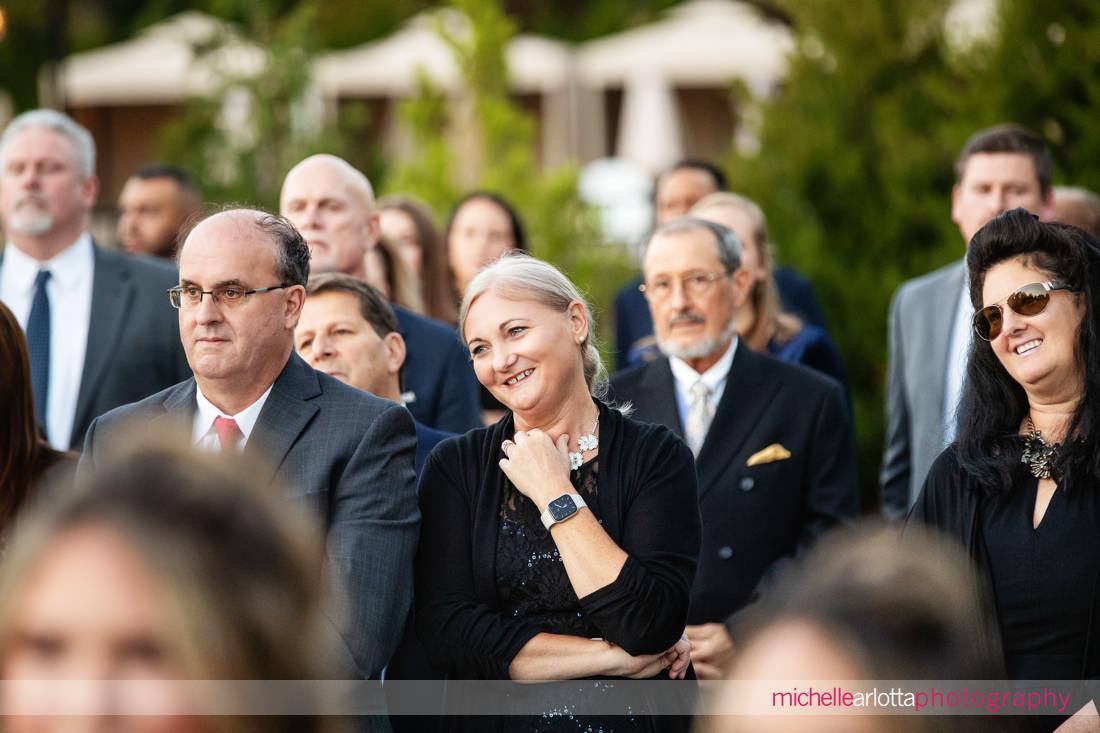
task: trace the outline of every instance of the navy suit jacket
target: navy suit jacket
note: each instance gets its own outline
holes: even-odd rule
[[[312,368],[292,353],[261,411],[246,448],[265,459],[272,468],[272,479],[315,514],[324,526],[330,615],[339,638],[332,640],[337,657],[330,671],[347,678],[377,677],[392,654],[403,629],[411,603],[413,562],[419,531],[419,512],[414,478],[415,430],[409,412],[399,405],[353,388]],[[107,454],[108,444],[126,425],[137,424],[151,430],[178,425],[190,433],[196,407],[196,382],[192,378],[135,404],[120,407],[96,419],[88,430],[80,471],[94,470],[95,463]]]
[[[427,457],[438,443],[455,434],[434,429],[415,420],[415,428],[417,443],[415,461],[415,473],[418,480]]]
[[[428,426],[447,432],[462,433],[481,425],[478,387],[466,348],[462,344],[455,329],[443,323],[414,313],[394,304],[393,309],[398,321],[400,332],[406,343],[405,382],[403,389],[415,397],[406,401],[406,405],[416,419]]]
[[[190,377],[191,373],[180,341],[177,312],[169,303],[167,289],[178,284],[178,275],[174,266],[162,260],[127,254],[94,246],[94,273],[88,339],[70,443],[70,449],[78,450],[83,443],[84,434],[94,418],[118,406],[134,402]]]
[[[856,516],[859,510],[853,428],[840,384],[814,370],[751,351],[743,343],[738,345],[719,404],[696,461],[700,509],[703,517],[703,544],[691,597],[688,624],[722,622],[747,603],[786,560],[801,554],[827,530]],[[615,400],[633,402],[635,420],[665,425],[682,437],[684,432],[676,400],[674,380],[668,360],[663,357],[611,378]],[[748,465],[752,456],[776,443],[791,455]]]

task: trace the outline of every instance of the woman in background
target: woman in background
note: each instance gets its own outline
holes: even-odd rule
[[[528,251],[526,235],[517,211],[504,198],[492,192],[476,191],[466,195],[454,206],[445,231],[445,238],[456,300],[461,300],[470,282],[485,266],[513,250]],[[483,384],[479,391],[483,423],[487,425],[497,422],[506,413],[506,408]]]
[[[435,224],[431,213],[425,205],[411,199],[399,197],[385,197],[379,201],[380,220],[383,237],[396,244],[401,257],[409,264],[419,281],[425,315],[452,325],[457,323],[457,308],[453,292],[453,281],[449,268],[443,238]]]
[[[742,246],[742,265],[753,274],[754,284],[748,300],[738,314],[738,334],[753,351],[770,354],[785,361],[804,364],[836,379],[849,392],[839,352],[823,328],[804,322],[796,316],[782,310],[774,274],[774,262],[768,237],[766,220],[760,207],[748,198],[728,192],[716,192],[708,195],[696,203],[690,214],[727,226],[735,232]]]
[[[512,249],[528,250],[525,232],[520,218],[515,208],[500,195],[485,191],[475,191],[464,196],[453,208],[445,230],[445,239],[449,263],[454,279],[453,284],[456,300],[460,300],[471,280],[484,267]]]
[[[64,463],[65,454],[50,447],[43,435],[36,417],[27,346],[24,334],[14,315],[4,304],[0,302],[0,547],[13,525],[18,512],[47,472],[60,463]]]
[[[305,697],[296,717],[206,716],[207,706],[239,706],[247,700],[224,681],[199,693],[188,680],[317,680],[324,622],[319,603],[321,568],[320,544],[312,525],[254,477],[266,474],[242,459],[146,444],[137,435],[127,443],[136,447],[118,455],[93,475],[83,475],[76,490],[50,492],[29,511],[12,538],[0,575],[0,669],[6,733],[70,730],[74,715],[110,723],[87,722],[90,729],[183,733],[294,732],[314,733],[328,729],[323,717],[310,716]],[[284,699],[257,699],[266,711]]]
[[[389,302],[419,314],[424,314],[424,307],[420,292],[419,283],[412,269],[401,256],[397,244],[383,236],[379,238],[376,246],[368,250],[364,256],[365,280],[380,291]]]

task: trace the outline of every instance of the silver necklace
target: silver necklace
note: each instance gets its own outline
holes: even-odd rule
[[[583,463],[583,459],[584,453],[594,450],[598,447],[599,443],[598,438],[596,434],[598,429],[599,414],[597,414],[591,433],[578,437],[578,451],[570,451],[568,454],[571,470],[577,470]]]
[[[1020,462],[1027,464],[1033,476],[1039,479],[1048,479],[1052,477],[1055,459],[1062,444],[1052,444],[1045,441],[1029,415],[1026,423],[1028,432],[1025,437],[1025,446]]]

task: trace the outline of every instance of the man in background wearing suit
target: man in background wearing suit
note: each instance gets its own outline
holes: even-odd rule
[[[716,678],[732,652],[733,614],[743,607],[784,561],[801,553],[825,531],[859,513],[853,431],[843,391],[836,381],[808,368],[754,352],[738,341],[735,314],[747,299],[753,276],[740,265],[740,244],[729,228],[688,216],[658,227],[645,249],[643,263],[644,285],[662,357],[612,378],[614,399],[633,403],[635,419],[666,425],[685,439],[696,455],[700,509],[703,517],[703,544],[691,598],[686,634],[693,644],[692,661],[700,678]]]
[[[295,349],[313,368],[335,377],[346,384],[399,404],[406,357],[406,347],[393,311],[380,292],[368,283],[340,273],[325,273],[311,277],[307,285],[307,297],[295,334]],[[451,435],[415,421],[417,440],[415,470],[418,477],[427,456],[437,443]]]
[[[654,184],[655,225],[659,226],[687,214],[696,203],[710,193],[728,190],[725,174],[715,165],[707,161],[688,159],[678,162],[658,175]],[[616,368],[621,369],[639,364],[658,355],[653,336],[654,328],[646,301],[637,288],[643,280],[639,278],[630,282],[617,293],[614,304]],[[797,315],[804,321],[825,329],[824,317],[811,284],[806,278],[788,267],[775,267],[774,276],[784,309]]]
[[[883,510],[889,519],[902,519],[916,500],[932,462],[955,437],[956,413],[963,387],[967,354],[972,337],[971,325],[973,313],[963,258],[938,270],[902,284],[892,299],[889,318],[885,448],[880,476]],[[1021,206],[1047,220],[1052,213],[1051,158],[1048,148],[1038,136],[1018,126],[1007,124],[980,130],[969,139],[955,162],[956,180],[951,199],[951,216],[966,244],[992,218],[1008,210]]]
[[[372,186],[364,175],[344,160],[332,155],[322,154],[308,157],[291,169],[284,181],[280,198],[280,212],[301,231],[312,251],[314,272],[340,272],[365,281],[365,256],[377,245],[381,232]],[[439,430],[460,433],[481,425],[477,385],[467,354],[454,328],[393,305],[408,352],[404,398],[407,406],[417,420]]]
[[[33,110],[14,118],[0,138],[0,222],[8,241],[0,256],[0,299],[11,309],[26,333],[29,347],[36,412],[51,444],[58,449],[79,448],[90,420],[112,408],[144,397],[191,375],[179,342],[175,317],[163,294],[176,281],[175,267],[98,248],[85,228],[98,191],[94,143],[88,131],[65,115],[51,110]]]
[[[179,286],[163,297],[178,308],[179,331],[195,378],[98,418],[89,429],[80,469],[92,468],[128,424],[135,423],[145,430],[163,430],[182,424],[196,444],[207,451],[254,451],[272,466],[272,478],[316,514],[324,525],[331,614],[340,637],[331,639],[335,658],[327,672],[346,678],[377,677],[392,654],[405,623],[412,595],[412,561],[417,541],[419,517],[413,471],[416,435],[407,409],[351,387],[306,365],[293,351],[293,332],[301,312],[309,270],[309,251],[300,234],[283,218],[240,208],[217,214],[201,222],[188,236],[181,250]]]
[[[120,214],[117,228],[120,247],[128,252],[150,255],[174,260],[180,234],[187,224],[200,214],[202,198],[200,190],[192,178],[183,170],[171,165],[155,164],[145,166],[134,172],[126,182],[119,196],[118,206]]]

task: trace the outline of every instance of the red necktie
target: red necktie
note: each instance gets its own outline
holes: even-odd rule
[[[232,418],[218,417],[214,421],[214,427],[218,437],[222,452],[236,452],[238,441],[243,435],[236,421]]]

